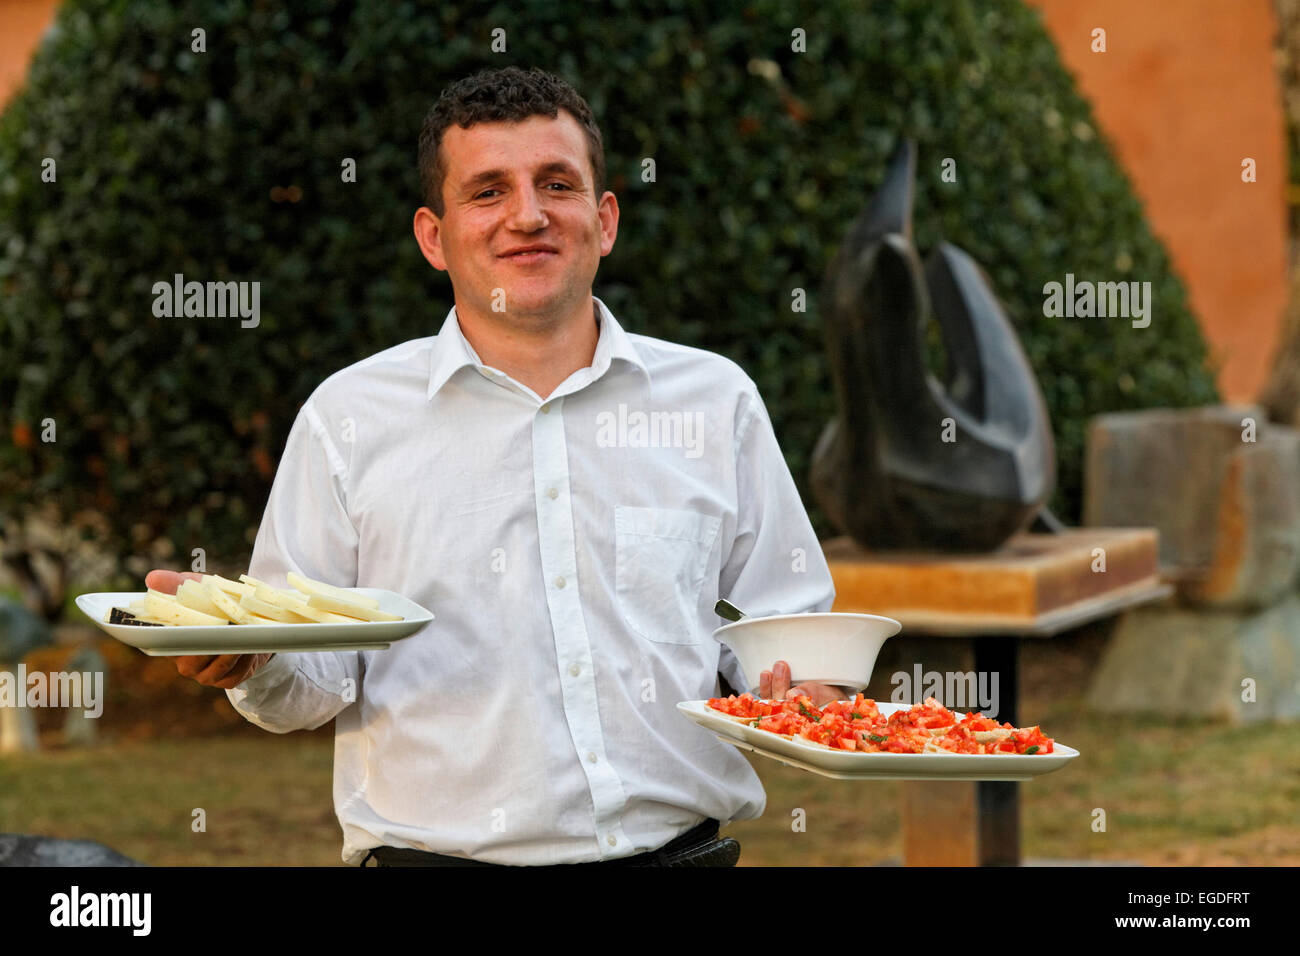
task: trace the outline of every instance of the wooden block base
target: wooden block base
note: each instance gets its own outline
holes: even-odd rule
[[[881,614],[901,619],[906,626],[929,622],[975,624],[1016,630],[1073,607],[1106,601],[1108,596],[1158,588],[1158,532],[1154,529],[1119,529],[1079,528],[1058,535],[1023,533],[995,552],[976,555],[867,552],[847,538],[831,539],[822,546],[838,591],[834,610]]]

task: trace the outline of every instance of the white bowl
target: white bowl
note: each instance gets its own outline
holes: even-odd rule
[[[886,640],[901,631],[901,624],[894,619],[870,614],[822,612],[744,618],[716,629],[712,636],[732,649],[752,686],[748,689],[756,693],[759,676],[763,670],[770,670],[779,659],[790,664],[792,683],[811,681],[839,685],[861,691],[868,684],[880,649]]]

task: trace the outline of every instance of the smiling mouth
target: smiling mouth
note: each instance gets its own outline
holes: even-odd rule
[[[511,254],[500,257],[507,261],[523,264],[530,264],[544,261],[557,255],[557,253],[544,250],[535,250],[524,252]]]

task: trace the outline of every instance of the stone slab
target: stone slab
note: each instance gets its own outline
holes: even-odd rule
[[[1231,453],[1222,481],[1212,534],[1214,545],[1209,565],[1202,573],[1182,577],[1179,588],[1180,599],[1192,605],[1245,610],[1264,607],[1278,600],[1293,589],[1300,566],[1300,433],[1272,425],[1266,441],[1246,443]]]
[[[1134,715],[1148,713],[1172,717],[1212,717],[1235,723],[1300,720],[1300,599],[1293,595],[1271,607],[1253,612],[1217,612],[1175,607],[1144,608],[1131,611],[1118,623],[1094,674],[1087,696],[1088,705],[1099,712]],[[1247,680],[1253,681],[1254,700],[1244,700]]]
[[[1176,409],[1154,409],[1098,415],[1089,422],[1084,474],[1083,525],[1100,527],[1153,526],[1160,529],[1160,560],[1162,572],[1169,576],[1199,572],[1211,563],[1214,547],[1214,522],[1218,511],[1219,491],[1232,453],[1243,448],[1244,421],[1254,422],[1255,438],[1261,439],[1272,429],[1261,406],[1245,405]]]
[[[1097,416],[1090,422],[1084,480],[1084,525],[1152,525],[1160,530],[1160,571],[1163,576],[1178,583],[1180,599],[1192,605],[1244,611],[1266,607],[1293,589],[1300,574],[1300,431],[1269,422],[1258,405],[1178,409],[1154,409]]]
[[[1021,533],[996,551],[980,555],[867,552],[847,538],[832,539],[822,544],[836,587],[835,610],[878,614],[916,621],[923,617],[1014,628],[1058,610],[1126,588],[1156,584],[1158,535],[1153,529],[1086,528],[1055,534]]]

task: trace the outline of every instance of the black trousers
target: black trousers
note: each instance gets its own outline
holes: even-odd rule
[[[718,839],[719,820],[709,819],[694,827],[658,849],[619,859],[577,864],[560,864],[556,866],[734,866],[739,858],[740,844],[732,838]],[[500,866],[485,862],[404,848],[377,847],[370,850],[360,865],[366,867],[372,857],[378,866]]]

